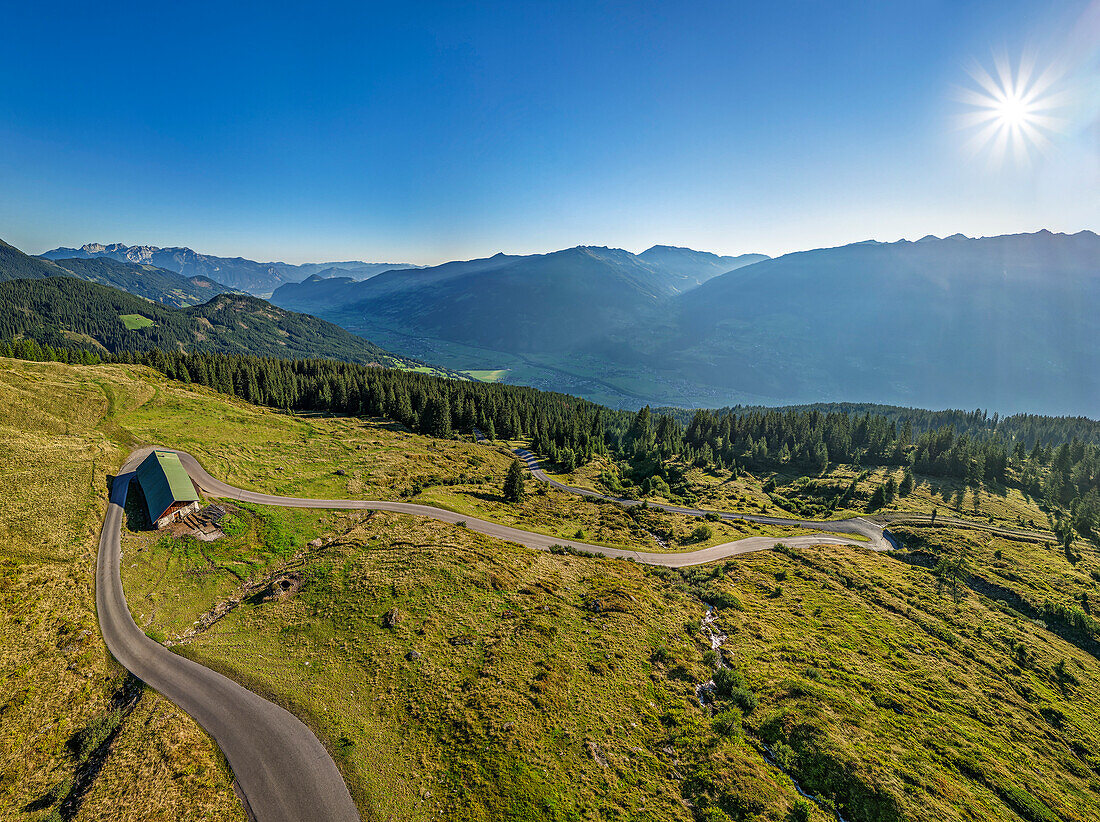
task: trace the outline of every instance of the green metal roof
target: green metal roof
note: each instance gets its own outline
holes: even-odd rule
[[[175,502],[189,502],[199,500],[194,486],[176,454],[168,451],[155,450],[136,468],[136,475],[145,495],[151,518],[155,521]]]

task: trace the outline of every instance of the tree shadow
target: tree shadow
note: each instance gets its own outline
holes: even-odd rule
[[[65,744],[76,764],[70,777],[66,776],[46,793],[21,808],[24,813],[41,811],[55,805],[55,815],[65,822],[69,822],[77,816],[85,798],[105,764],[111,747],[124,725],[125,721],[139,701],[144,690],[144,683],[129,672],[111,696],[109,710],[72,735]]]
[[[497,494],[474,490],[463,491],[465,495],[487,502],[498,503],[506,502],[506,500],[502,494]]]

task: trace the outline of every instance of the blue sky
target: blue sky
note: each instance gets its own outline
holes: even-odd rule
[[[729,253],[779,253],[864,239],[917,238],[927,233],[987,235],[1027,230],[1100,229],[1100,138],[1089,83],[1095,84],[1100,17],[1089,2],[1000,2],[589,3],[361,3],[9,4],[0,40],[0,237],[31,252],[92,241],[187,246],[209,253],[291,261],[357,259],[429,263],[505,251],[524,254],[589,243],[639,250],[657,242]],[[1031,47],[1039,64],[1073,52],[1067,81],[1077,89],[1074,108],[1044,156],[999,165],[964,152],[953,88],[968,84],[967,61],[989,63],[994,48],[1016,56]]]

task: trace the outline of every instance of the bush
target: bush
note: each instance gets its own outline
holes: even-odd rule
[[[728,739],[735,739],[740,738],[742,730],[742,715],[740,710],[735,707],[730,707],[715,715],[712,720],[712,727],[716,733]]]
[[[730,609],[739,611],[743,610],[743,606],[740,600],[733,594],[719,589],[711,585],[700,592],[700,598],[707,604],[719,610]]]
[[[220,529],[228,536],[239,536],[247,530],[248,526],[246,522],[238,516],[230,514],[222,518],[219,524]]]
[[[105,715],[95,718],[73,738],[72,745],[74,753],[79,761],[84,761],[101,745],[109,739],[122,722],[122,711],[114,710]]]
[[[758,698],[752,691],[747,688],[733,688],[729,693],[728,697],[733,704],[740,708],[743,713],[751,713],[758,705]]]
[[[805,800],[800,798],[795,801],[788,814],[788,818],[789,822],[810,822],[812,811],[812,804]]]
[[[718,696],[728,700],[740,709],[742,713],[750,713],[758,706],[758,698],[747,686],[739,672],[729,668],[724,668],[716,671],[714,676],[715,692]]]
[[[713,535],[713,529],[707,525],[699,525],[691,532],[690,541],[695,542],[702,542],[710,539]]]
[[[651,660],[654,662],[658,662],[664,665],[668,665],[674,661],[674,655],[667,646],[660,646],[654,650],[651,656]]]

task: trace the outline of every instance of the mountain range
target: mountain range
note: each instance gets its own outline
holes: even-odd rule
[[[106,257],[49,260],[27,255],[0,240],[0,281],[23,278],[72,277],[118,288],[146,299],[177,307],[183,307],[205,302],[217,294],[235,292],[231,288],[201,275],[188,276],[147,264],[120,261]]]
[[[271,297],[275,304],[316,313],[332,313],[349,327],[363,323],[503,352],[536,354],[548,351],[571,350],[602,339],[609,328],[623,326],[671,298],[695,288],[718,273],[767,258],[760,254],[725,258],[705,252],[656,246],[637,256],[621,249],[583,246],[540,255],[516,256],[501,254],[482,259],[453,262],[412,271],[389,271],[359,283],[347,278],[307,278],[303,283],[282,285]]]
[[[870,241],[767,258],[763,255],[722,256],[683,248],[655,246],[639,254],[611,248],[583,246],[544,254],[495,256],[422,268],[347,262],[293,266],[205,256],[186,249],[94,245],[50,252],[39,260],[0,245],[0,278],[73,276],[119,287],[171,305],[186,305],[234,286],[196,271],[234,272],[236,282],[263,289],[278,282],[270,301],[284,309],[317,315],[404,357],[458,371],[487,372],[506,381],[581,395],[614,406],[717,406],[735,403],[766,405],[850,401],[929,407],[985,407],[997,410],[1096,415],[1100,406],[1100,347],[1095,344],[1095,317],[1100,307],[1100,237],[1088,230],[1071,235],[1043,232],[972,239],[961,234],[887,243]],[[152,265],[153,261],[183,269],[186,274]]]
[[[188,277],[203,277],[224,284],[230,288],[264,296],[284,283],[297,282],[310,276],[346,276],[355,279],[365,279],[384,271],[397,268],[407,269],[419,267],[409,263],[375,263],[356,261],[309,263],[298,265],[280,262],[259,262],[240,257],[228,258],[202,254],[185,247],[162,248],[153,246],[129,246],[118,243],[110,244],[90,243],[78,248],[60,247],[46,252],[40,256],[48,260],[75,259],[112,259],[121,262],[155,266]]]
[[[637,256],[618,249],[583,247],[524,257],[503,255],[406,272],[388,272],[363,282],[313,278],[278,288],[271,299],[277,305],[318,314],[397,351],[456,369],[509,369],[507,380],[579,394],[614,405],[714,406],[734,402],[779,405],[804,402],[857,400],[927,407],[977,407],[1095,415],[1100,407],[1100,348],[1095,341],[1095,319],[1100,308],[1100,237],[1087,231],[1072,235],[1043,232],[987,238],[949,237],[882,243],[870,241],[755,260],[712,276],[723,259],[703,252],[657,247]]]

